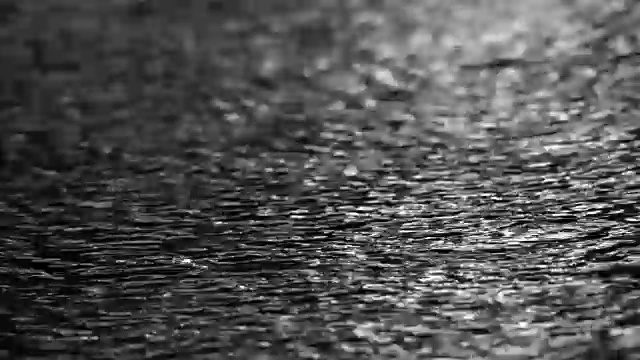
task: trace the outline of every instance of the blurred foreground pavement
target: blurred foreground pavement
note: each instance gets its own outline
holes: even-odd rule
[[[640,7],[634,1],[602,3],[593,0],[347,1],[241,0],[237,1],[0,0],[0,255],[0,357],[19,359],[467,359],[640,359],[639,241],[640,71]]]

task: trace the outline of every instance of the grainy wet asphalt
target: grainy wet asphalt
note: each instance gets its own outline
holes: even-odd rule
[[[638,199],[640,195],[636,161],[638,140],[584,140],[560,145],[550,139],[539,138],[551,149],[568,155],[542,156],[519,146],[516,140],[483,139],[469,142],[465,148],[453,148],[426,136],[407,136],[405,144],[374,146],[357,140],[355,125],[328,122],[319,138],[330,137],[334,148],[329,154],[340,167],[342,154],[359,149],[377,149],[380,164],[357,172],[352,167],[343,174],[323,176],[309,153],[267,152],[255,156],[236,154],[236,165],[222,170],[215,166],[192,166],[190,180],[196,210],[177,209],[175,200],[134,187],[162,182],[163,159],[124,158],[122,170],[94,169],[75,178],[60,177],[64,195],[43,189],[33,194],[33,185],[5,184],[2,248],[8,263],[3,264],[3,347],[31,358],[153,358],[372,358],[374,353],[386,359],[405,352],[421,358],[460,357],[533,344],[540,330],[550,337],[551,350],[573,357],[583,349],[591,327],[606,326],[620,338],[638,335],[637,267],[622,271],[602,270],[624,262],[638,262]],[[307,169],[291,180],[291,170],[305,161]]]
[[[6,261],[1,266],[0,355],[18,359],[373,359],[529,358],[588,359],[594,329],[606,329],[616,344],[638,358],[640,253],[638,233],[640,225],[639,130],[632,117],[565,118],[547,123],[542,133],[522,135],[487,129],[458,136],[430,127],[382,123],[369,113],[339,109],[311,122],[293,116],[285,117],[285,133],[267,134],[232,144],[218,152],[199,145],[178,154],[162,155],[115,153],[99,160],[90,157],[67,170],[30,172],[2,183],[0,248]]]

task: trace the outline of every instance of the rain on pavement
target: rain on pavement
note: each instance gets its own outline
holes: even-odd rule
[[[222,18],[144,2],[118,1],[107,10],[94,1],[80,14],[94,20],[91,6],[115,25],[104,30],[105,58],[93,57],[95,78],[63,96],[65,125],[46,130],[19,125],[31,112],[9,106],[2,114],[17,124],[3,140],[0,230],[0,252],[6,260],[0,267],[0,355],[15,359],[529,359],[640,359],[639,273],[640,125],[637,121],[637,59],[629,56],[610,66],[624,36],[588,29],[573,7],[596,5],[549,1],[345,1],[292,4],[286,0],[266,1],[275,7],[245,0],[249,10],[224,1],[212,2]],[[120,38],[143,48],[159,27],[182,40],[179,54],[156,52],[122,56]],[[588,53],[597,41],[612,54]],[[90,21],[70,24],[90,34]],[[135,20],[117,18],[129,6]],[[180,23],[180,16],[200,16],[191,23]],[[140,65],[147,78],[127,67]],[[193,64],[203,56],[213,65]],[[61,140],[75,143],[63,152]]]

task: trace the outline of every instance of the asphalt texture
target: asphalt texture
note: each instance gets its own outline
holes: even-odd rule
[[[0,358],[27,359],[640,359],[640,165],[640,124],[638,120],[638,10],[633,2],[603,5],[588,1],[343,1],[295,2],[289,1],[116,2],[51,0],[8,3],[2,25],[3,69],[0,206]]]

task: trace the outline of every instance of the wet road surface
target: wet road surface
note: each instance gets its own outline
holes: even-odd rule
[[[593,352],[608,339],[632,358],[640,358],[640,326],[638,278],[640,274],[640,226],[639,129],[631,116],[601,116],[552,119],[539,126],[545,131],[534,133],[529,126],[501,129],[490,122],[477,122],[463,135],[429,125],[400,125],[373,116],[381,111],[342,102],[311,126],[297,115],[312,116],[293,102],[284,134],[266,134],[263,139],[240,141],[218,151],[197,144],[170,155],[125,153],[85,159],[67,169],[30,171],[3,183],[0,227],[1,273],[0,346],[8,357],[36,359],[393,359],[507,358],[604,359]]]
[[[324,178],[315,170],[287,186],[288,158],[313,159],[307,155],[274,152],[255,160],[254,168],[241,176],[208,173],[194,168],[199,210],[183,210],[154,194],[137,189],[121,190],[120,199],[107,195],[113,183],[129,181],[129,177],[104,179],[104,173],[83,175],[80,179],[65,179],[66,199],[84,197],[84,202],[40,199],[39,205],[20,188],[7,197],[3,246],[8,261],[3,270],[5,312],[13,313],[7,341],[31,356],[76,353],[87,358],[191,358],[272,356],[276,358],[371,358],[372,354],[404,353],[458,357],[495,348],[531,345],[540,330],[552,338],[551,346],[578,348],[592,327],[607,326],[629,337],[637,336],[638,265],[612,272],[612,264],[638,263],[638,198],[640,194],[636,165],[623,159],[638,154],[633,141],[621,141],[608,150],[600,141],[585,156],[553,159],[570,165],[558,165],[521,150],[499,152],[482,141],[465,149],[438,149],[414,139],[410,158],[405,147],[381,147],[381,168],[334,179]],[[111,202],[120,201],[128,210],[114,223]],[[341,127],[327,132],[352,144],[353,134]],[[153,182],[163,174],[142,171],[132,158],[130,166]]]

